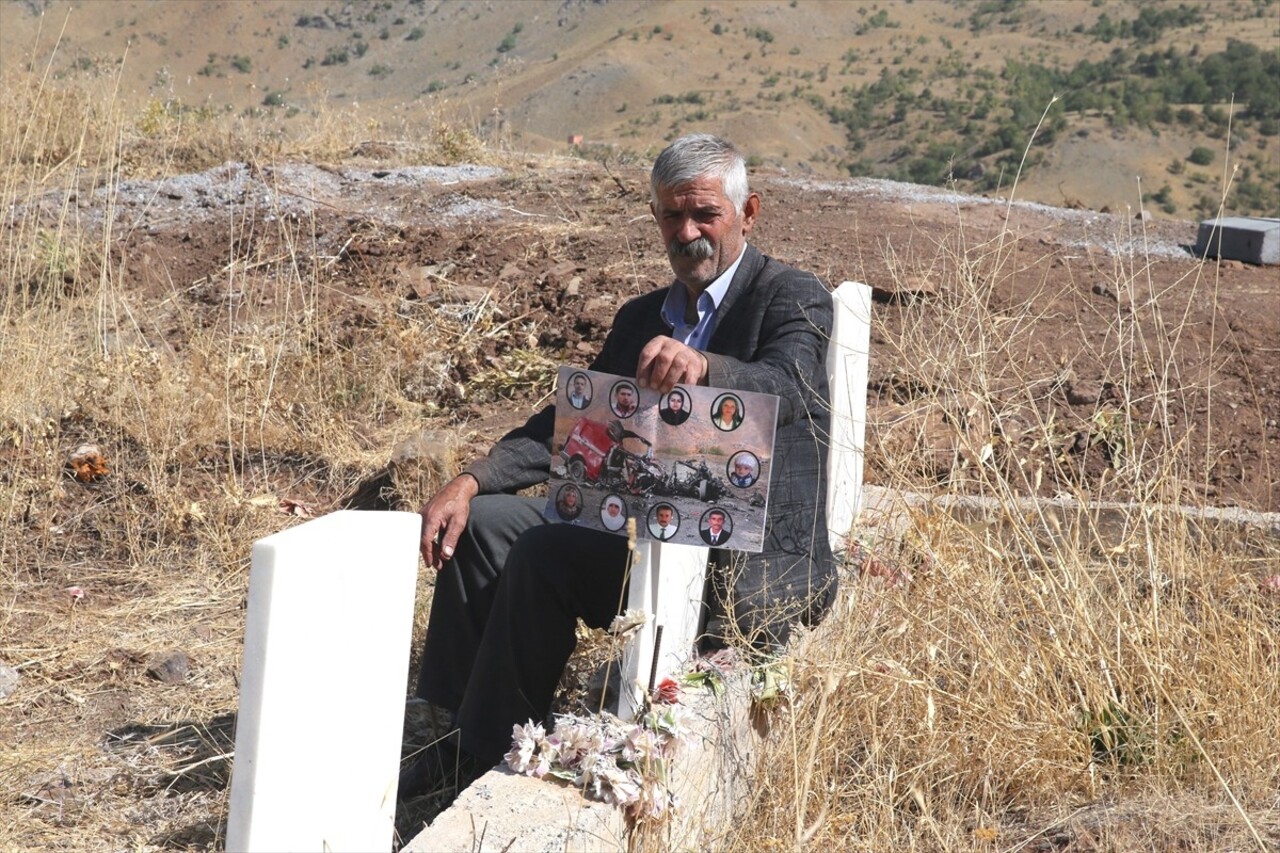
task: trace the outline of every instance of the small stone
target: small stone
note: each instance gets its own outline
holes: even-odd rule
[[[557,287],[566,282],[578,272],[579,268],[577,262],[566,260],[557,263],[545,270],[542,275],[542,281],[550,287]]]
[[[9,696],[16,690],[21,677],[17,669],[7,666],[0,666],[0,700],[6,699]]]
[[[189,673],[190,667],[189,659],[185,653],[179,650],[169,650],[152,656],[147,665],[147,674],[163,683],[172,684],[182,683]]]
[[[1084,381],[1074,380],[1067,383],[1064,388],[1067,401],[1072,405],[1092,405],[1097,403],[1101,396],[1102,390],[1100,384]]]
[[[441,290],[442,301],[449,303],[480,303],[489,299],[491,292],[490,288],[477,285],[464,285],[459,284],[446,287]]]
[[[1116,301],[1117,297],[1116,294],[1105,284],[1101,283],[1097,283],[1092,286],[1091,290],[1093,294]]]

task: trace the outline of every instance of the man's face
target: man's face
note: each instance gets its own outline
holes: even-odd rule
[[[657,510],[656,515],[659,526],[664,527],[668,526],[670,524],[672,517],[672,510],[667,507],[661,507]]]
[[[744,461],[735,462],[735,472],[739,478],[748,478],[751,474],[749,463]]]
[[[722,419],[725,421],[731,421],[735,418],[737,406],[735,400],[728,398],[724,400],[722,407]]]
[[[671,411],[678,412],[682,410],[683,406],[683,394],[672,394],[669,399],[669,407]]]
[[[721,513],[712,513],[708,518],[708,525],[710,530],[714,533],[719,533],[723,527],[724,517]]]
[[[696,297],[737,259],[752,228],[759,209],[759,196],[750,194],[740,213],[724,194],[721,180],[717,177],[702,177],[673,188],[659,186],[656,203],[651,203],[651,211],[656,219],[674,274]]]
[[[616,399],[618,408],[623,411],[628,411],[634,406],[634,395],[632,389],[628,386],[622,386],[617,390]]]
[[[564,502],[566,507],[571,509],[577,506],[578,500],[576,492],[570,491],[565,493]]]
[[[585,396],[586,385],[584,377],[578,376],[572,380],[573,391],[576,396]]]

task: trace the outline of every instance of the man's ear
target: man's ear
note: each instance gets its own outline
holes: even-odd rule
[[[757,193],[752,192],[744,203],[742,212],[743,232],[744,235],[750,233],[759,214],[761,203],[761,199]]]
[[[657,221],[657,217],[656,206],[653,201],[649,201],[649,208],[654,221]]]

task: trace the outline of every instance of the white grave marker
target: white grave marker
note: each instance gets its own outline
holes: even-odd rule
[[[253,545],[243,669],[227,832],[228,852],[391,850],[418,561],[421,518],[414,513],[340,511],[260,540]]]
[[[621,665],[621,686],[616,713],[623,719],[633,719],[642,703],[651,674],[659,681],[666,675],[683,670],[692,656],[694,641],[698,634],[709,548],[666,544],[649,540],[637,543],[629,584],[627,609],[641,609],[650,616],[638,634],[626,647]],[[658,666],[654,669],[655,640],[658,626],[663,628],[660,646],[657,650]]]
[[[847,545],[846,540],[860,512],[862,498],[870,340],[872,289],[866,283],[844,282],[834,292],[834,328],[826,357],[831,409],[831,434],[829,444],[828,471],[827,519],[832,552],[843,552]]]

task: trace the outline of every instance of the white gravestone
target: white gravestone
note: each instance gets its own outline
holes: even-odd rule
[[[644,611],[649,617],[635,638],[627,644],[621,664],[621,686],[616,715],[625,720],[633,719],[641,708],[651,675],[659,681],[665,676],[686,669],[699,631],[709,548],[668,544],[647,540],[637,543],[630,574],[627,608]],[[663,629],[655,667],[655,640],[659,625]]]
[[[841,554],[847,547],[847,538],[852,531],[861,508],[862,497],[869,361],[872,287],[858,282],[845,282],[834,291],[834,327],[826,358],[831,410],[831,428],[828,463],[827,523],[832,551]]]
[[[227,851],[367,851],[391,849],[422,520],[414,513],[341,511],[257,541],[253,546],[241,690],[227,832]]]

